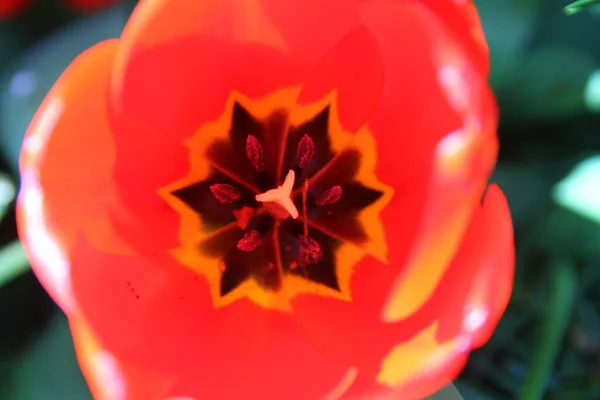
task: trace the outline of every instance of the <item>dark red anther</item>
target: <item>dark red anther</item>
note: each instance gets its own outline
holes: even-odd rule
[[[262,241],[260,234],[256,230],[252,229],[252,230],[246,232],[242,238],[237,242],[236,247],[240,250],[246,252],[250,252],[254,250],[259,247]]]
[[[315,201],[316,205],[322,206],[332,204],[336,202],[341,198],[342,194],[342,190],[341,186],[337,185],[327,190],[317,197]]]
[[[300,260],[299,260],[301,264],[315,264],[320,260],[321,256],[321,248],[318,242],[312,238],[308,236],[304,235],[299,235],[297,238],[300,249]]]
[[[214,184],[210,186],[211,193],[212,192],[216,199],[223,203],[234,203],[240,199],[240,194],[239,190],[232,186],[227,184]]]
[[[254,167],[258,172],[262,172],[264,170],[263,149],[260,143],[257,138],[253,135],[248,135],[246,142],[246,154],[248,158]]]
[[[297,163],[299,167],[303,168],[310,160],[313,156],[315,151],[315,145],[313,139],[307,134],[305,134],[300,141],[298,145],[297,152]]]

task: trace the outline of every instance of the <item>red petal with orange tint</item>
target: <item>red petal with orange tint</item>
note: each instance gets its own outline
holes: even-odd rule
[[[421,0],[445,22],[460,43],[464,50],[463,50],[482,75],[487,77],[489,70],[489,51],[480,22],[478,13],[472,0]]]
[[[126,254],[141,250],[152,252],[169,247],[177,240],[179,221],[173,210],[166,206],[156,191],[164,181],[171,182],[183,175],[188,163],[183,145],[175,143],[160,133],[130,118],[111,118],[107,109],[107,91],[110,69],[119,41],[113,40],[97,45],[80,56],[65,72],[44,101],[29,128],[24,141],[20,164],[22,177],[22,185],[19,201],[19,223],[21,234],[34,262],[34,269],[44,284],[62,306],[66,305],[70,285],[68,251],[80,234],[96,247],[108,252]]]
[[[413,371],[409,378],[396,388],[404,395],[414,394],[415,398],[422,398],[431,394],[438,388],[452,381],[461,370],[471,349],[479,346],[488,340],[506,307],[511,293],[514,261],[514,247],[511,220],[505,198],[497,186],[491,185],[488,190],[481,207],[476,211],[458,251],[433,298],[423,308],[420,312],[429,314],[438,323],[435,335],[430,338],[442,346],[446,343],[456,343],[456,351],[447,351],[431,359],[431,365],[423,365]],[[400,366],[406,366],[407,354],[397,353],[395,363],[390,361],[388,379],[398,373]],[[420,359],[426,360],[428,356],[423,351],[426,346],[421,349]],[[435,351],[436,347],[431,347],[431,351]]]
[[[73,272],[74,292],[91,329],[96,332],[106,349],[127,363],[140,365],[164,375],[177,377],[177,385],[172,390],[177,394],[201,398],[241,398],[250,394],[264,393],[265,398],[279,399],[284,398],[296,399],[317,398],[324,395],[344,377],[348,368],[329,361],[307,340],[289,314],[270,311],[244,300],[217,310],[213,308],[206,283],[191,271],[168,258],[157,259],[111,255],[97,251],[82,241],[71,254],[73,264],[84,268],[75,268]],[[290,387],[296,387],[299,377],[312,383],[297,388],[296,397],[291,397]]]
[[[102,400],[145,399],[154,400],[165,399],[176,381],[175,377],[157,373],[135,365],[129,364],[120,360],[103,347],[94,333],[81,315],[74,314],[69,317],[69,323],[73,337],[77,358],[85,378],[95,399]]]
[[[118,45],[116,40],[100,43],[79,56],[64,73],[44,101],[29,127],[24,139],[20,162],[22,182],[18,205],[18,220],[21,237],[32,261],[32,267],[41,281],[57,302],[68,310],[72,305],[70,290],[70,263],[66,252],[79,235],[84,235],[99,248],[115,252],[128,252],[128,247],[115,233],[111,222],[111,211],[119,208],[116,188],[111,175],[111,169],[115,159],[116,149],[110,133],[106,116],[100,111],[106,106],[101,93],[105,92],[110,63],[113,59]],[[83,128],[86,134],[80,134]]]
[[[505,307],[511,288],[513,255],[510,221],[505,202],[496,186],[489,188],[482,208],[479,202],[497,154],[496,108],[487,82],[487,49],[476,41],[479,25],[470,2],[460,6],[447,0],[400,1],[388,0],[306,0],[298,3],[278,0],[210,0],[195,2],[142,0],[119,41],[106,42],[83,54],[65,73],[42,106],[27,135],[22,158],[23,187],[19,200],[20,230],[40,279],[70,316],[80,358],[96,396],[111,398],[102,387],[102,358],[116,365],[131,398],[163,400],[167,397],[214,398],[333,399],[399,395],[409,399],[431,393],[456,375],[471,349],[487,340]],[[181,189],[211,168],[202,140],[228,134],[222,119],[233,99],[257,105],[262,117],[272,97],[293,115],[315,105],[328,106],[321,128],[337,130],[321,142],[302,138],[291,146],[293,162],[301,167],[311,164],[325,145],[338,153],[348,145],[361,147],[360,183],[377,184],[383,200],[361,217],[374,219],[364,235],[378,236],[361,247],[341,241],[335,252],[333,296],[313,281],[307,294],[302,275],[284,277],[290,293],[261,292],[246,299],[247,293],[218,304],[219,261],[199,256],[196,243],[205,232],[193,210],[197,197],[191,196],[186,212],[169,190]],[[250,159],[249,170],[261,171],[272,163],[278,143],[263,143],[249,131],[241,153]],[[249,253],[262,244],[246,208],[226,212],[247,233],[231,245]],[[218,205],[233,204],[243,197],[239,189],[223,182],[212,182],[207,196]],[[332,181],[317,190],[315,203],[323,207],[344,202],[347,189]],[[307,262],[322,257],[324,242],[295,235]],[[283,299],[277,311],[269,301]],[[304,228],[320,229],[312,220]],[[183,256],[173,249],[186,247]]]

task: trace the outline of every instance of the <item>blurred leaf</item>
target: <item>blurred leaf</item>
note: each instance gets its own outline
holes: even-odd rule
[[[571,173],[554,187],[553,194],[554,201],[558,204],[600,224],[600,156],[595,156],[587,159],[577,165]]]
[[[591,55],[568,46],[549,46],[539,48],[532,53],[515,72],[510,83],[498,94],[503,107],[503,114],[506,119],[530,122],[543,120],[545,122],[562,120],[585,112],[584,91],[588,78],[595,68],[595,63]]]
[[[564,9],[565,13],[568,15],[572,15],[582,11],[587,8],[595,4],[600,4],[600,0],[579,0],[567,5]]]
[[[522,226],[531,222],[531,219],[535,218],[540,210],[540,205],[547,197],[552,184],[551,180],[544,174],[544,171],[529,164],[519,163],[510,163],[506,162],[498,165],[491,178],[491,182],[497,183],[503,190],[507,198],[515,226]]]
[[[537,400],[542,399],[547,387],[548,380],[551,372],[569,321],[572,307],[577,291],[577,282],[573,266],[568,261],[559,261],[552,267],[553,273],[551,292],[549,296],[545,319],[540,331],[539,338],[534,357],[528,377],[518,398],[520,400]]]
[[[0,78],[0,143],[0,147],[9,162],[13,172],[17,172],[18,157],[23,136],[35,112],[51,87],[71,61],[84,50],[101,41],[111,38],[119,37],[125,22],[125,16],[124,5],[120,4],[106,11],[83,18],[55,34],[49,36],[39,44],[29,49],[21,56],[13,60]]]
[[[585,100],[588,110],[594,113],[600,113],[600,70],[595,70],[590,76],[586,84],[585,91]]]
[[[538,245],[544,252],[566,252],[573,255],[591,260],[600,258],[600,225],[588,219],[582,217],[569,210],[560,208],[553,211],[546,221],[545,229],[540,234]]]
[[[499,397],[497,397],[474,385],[470,383],[460,381],[456,381],[455,385],[457,389],[461,394],[465,400],[495,400]]]
[[[453,384],[449,384],[434,394],[426,398],[426,400],[464,400],[464,398]]]
[[[21,274],[29,270],[29,262],[22,246],[18,240],[12,243],[7,245],[0,249],[0,287]]]
[[[11,180],[9,176],[0,172],[0,222],[5,214],[9,206],[15,197],[16,191],[15,187]]]
[[[38,340],[16,359],[12,362],[10,379],[7,383],[8,387],[8,394],[7,399],[14,400],[83,400],[92,399],[81,373],[75,357],[73,345],[67,322],[63,315],[57,315],[55,319]]]
[[[491,63],[491,69],[490,82],[494,89],[498,90],[506,85],[520,64],[521,55],[535,31],[535,23],[539,13],[539,7],[543,0],[525,0],[517,1],[495,0],[476,0],[477,7],[488,43],[490,51]]]

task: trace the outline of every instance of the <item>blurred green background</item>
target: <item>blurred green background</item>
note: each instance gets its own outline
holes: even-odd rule
[[[501,150],[497,169],[491,180],[499,183],[507,195],[514,220],[517,249],[516,281],[511,303],[490,343],[473,354],[466,369],[455,384],[466,400],[531,399],[600,400],[600,289],[600,220],[600,9],[596,5],[568,18],[564,11],[567,0],[481,0],[477,3],[491,51],[492,63],[491,82],[501,107]],[[60,0],[38,0],[21,13],[0,22],[0,216],[0,347],[0,400],[87,400],[91,398],[75,361],[71,339],[65,319],[32,275],[17,241],[13,198],[18,184],[17,161],[22,136],[39,103],[61,72],[78,53],[102,39],[118,36],[135,2],[128,1],[86,12],[71,9]]]

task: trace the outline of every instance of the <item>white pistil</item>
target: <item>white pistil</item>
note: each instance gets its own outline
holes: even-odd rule
[[[298,217],[299,213],[291,198],[291,194],[294,186],[295,178],[295,174],[293,170],[290,170],[287,175],[282,185],[277,188],[269,190],[261,194],[256,195],[256,200],[264,203],[271,202],[279,205],[288,212],[291,217],[295,219]]]

